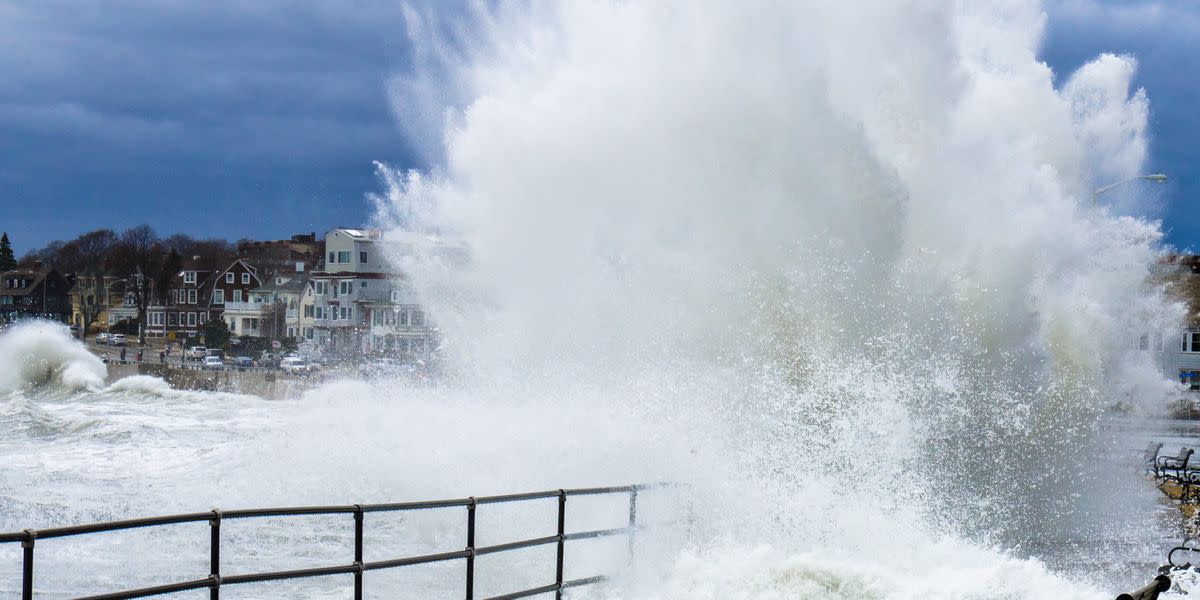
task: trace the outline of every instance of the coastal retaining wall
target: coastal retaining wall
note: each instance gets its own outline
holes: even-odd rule
[[[252,395],[267,399],[281,399],[297,397],[316,383],[316,378],[287,377],[276,371],[203,370],[195,368],[182,368],[172,365],[148,363],[125,363],[109,362],[107,366],[108,383],[133,375],[146,375],[161,378],[175,389],[223,392]]]

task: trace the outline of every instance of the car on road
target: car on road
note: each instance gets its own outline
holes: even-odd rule
[[[208,356],[203,359],[202,368],[208,370],[224,370],[224,364],[221,358],[216,356]]]
[[[113,346],[126,346],[126,336],[123,334],[112,334],[109,338],[109,344]]]
[[[239,356],[234,359],[234,365],[240,368],[250,367],[254,367],[254,362],[251,357],[247,356]]]
[[[77,338],[81,338],[81,328],[77,325],[70,325],[69,330],[72,336]]]
[[[203,360],[207,355],[207,348],[203,346],[193,346],[184,351],[184,358],[191,360]]]
[[[223,350],[218,349],[214,348],[211,348],[206,350],[205,356],[210,357],[215,356],[223,360],[225,359],[225,354]]]
[[[286,373],[291,374],[306,374],[316,371],[315,366],[304,359],[299,357],[286,357],[280,363],[279,368]]]
[[[95,335],[94,339],[94,343],[100,345],[107,345],[109,340],[109,334],[106,332],[100,332]]]

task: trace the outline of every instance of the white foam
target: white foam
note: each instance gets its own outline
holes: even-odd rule
[[[72,390],[95,389],[103,385],[107,370],[102,361],[86,349],[63,325],[44,321],[32,321],[18,324],[0,334],[0,392],[11,391],[35,385],[44,384],[63,387]]]

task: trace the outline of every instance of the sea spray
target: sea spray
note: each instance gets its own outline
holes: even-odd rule
[[[785,554],[804,548],[834,560],[854,556],[885,571],[897,558],[872,547],[872,538],[957,539],[1023,556],[1043,556],[1083,577],[1105,578],[1056,553],[1083,539],[1090,553],[1144,525],[1132,511],[1098,513],[1098,495],[1143,503],[1138,481],[1102,459],[1122,443],[1110,420],[1112,406],[1159,414],[1170,386],[1132,342],[1148,331],[1172,331],[1183,314],[1147,279],[1162,237],[1156,223],[1114,215],[1093,201],[1090,189],[1140,173],[1146,151],[1147,94],[1130,87],[1135,60],[1105,53],[1060,81],[1037,57],[1045,17],[1034,1],[937,6],[881,1],[848,5],[764,2],[507,4],[477,13],[465,49],[394,88],[398,115],[448,98],[429,173],[382,171],[388,190],[377,197],[380,223],[413,235],[461,243],[472,258],[464,267],[407,244],[392,252],[439,325],[449,372],[463,388],[554,411],[581,397],[601,397],[592,410],[666,426],[682,454],[643,459],[676,474],[705,471],[698,484],[711,543],[772,543]],[[418,46],[443,47],[437,22],[412,25]],[[448,97],[421,95],[433,73],[450,78]],[[972,552],[980,568],[1004,555]],[[907,555],[936,560],[920,544]]]
[[[71,391],[97,388],[103,385],[106,375],[104,363],[100,359],[72,340],[70,332],[64,325],[46,321],[32,321],[15,325],[0,336],[0,394],[34,385],[45,384],[63,387]]]
[[[683,482],[685,494],[661,498],[657,521],[647,493],[645,525],[682,520],[644,533],[632,570],[623,544],[595,554],[570,545],[566,564],[579,575],[613,572],[616,584],[578,594],[628,598],[1106,598],[1110,581],[1144,579],[1149,573],[1099,559],[1093,544],[1085,557],[1055,555],[1055,544],[1071,534],[1086,543],[1133,540],[1122,560],[1156,560],[1161,540],[1129,535],[1149,514],[1130,466],[1100,461],[1089,479],[1077,469],[1105,445],[1110,405],[1152,409],[1162,386],[1152,364],[1129,343],[1146,330],[1169,331],[1180,315],[1145,279],[1161,234],[1151,222],[1114,216],[1092,202],[1087,190],[1138,171],[1144,152],[1146,97],[1129,87],[1132,59],[1105,55],[1058,86],[1036,56],[1043,16],[1035,3],[983,3],[940,7],[884,1],[846,5],[712,2],[505,4],[478,21],[460,61],[434,65],[455,91],[445,114],[435,98],[396,97],[396,108],[437,106],[431,173],[385,171],[380,220],[418,240],[392,252],[439,326],[447,380],[427,388],[396,381],[332,383],[285,402],[205,393],[169,393],[144,381],[66,396],[23,378],[8,399],[68,427],[50,436],[3,428],[0,517],[6,530],[209,508],[408,500],[659,479]],[[92,592],[98,572],[130,587],[204,575],[206,531],[39,547],[39,581],[67,597]],[[229,567],[295,568],[345,562],[352,541],[344,519],[230,529]],[[369,524],[372,559],[455,549],[463,543],[461,513]],[[368,580],[368,594],[458,595],[462,569],[397,572]],[[481,565],[480,595],[542,583],[553,558],[538,554]],[[552,507],[537,514],[492,516],[480,533],[505,542],[552,525]],[[345,581],[326,578],[270,588],[263,596],[320,598],[345,593]],[[16,559],[0,563],[0,590],[11,595],[19,578]],[[602,511],[571,504],[571,519],[599,517]],[[428,90],[422,72],[398,91]],[[446,246],[461,247],[470,260],[447,259]],[[413,21],[411,33],[445,30]]]

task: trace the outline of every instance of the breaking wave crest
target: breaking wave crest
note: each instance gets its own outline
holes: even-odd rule
[[[95,390],[103,386],[106,375],[105,364],[75,340],[65,326],[43,321],[33,321],[15,325],[0,335],[0,360],[5,365],[0,371],[0,394],[39,385],[57,386],[67,390]]]

